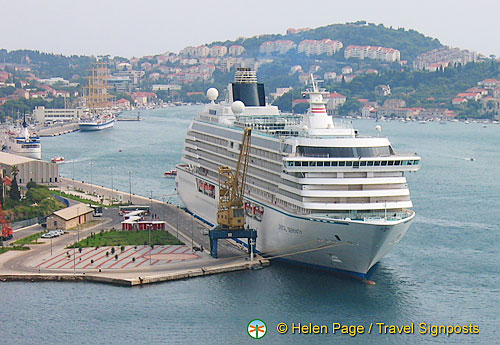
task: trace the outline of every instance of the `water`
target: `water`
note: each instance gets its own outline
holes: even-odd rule
[[[490,344],[498,343],[497,327],[500,304],[498,287],[500,183],[500,125],[490,125],[451,123],[446,125],[390,122],[382,122],[382,134],[390,138],[396,150],[416,152],[422,156],[422,169],[408,178],[417,217],[408,234],[373,270],[370,278],[376,282],[375,287],[321,272],[273,262],[271,267],[259,271],[239,272],[136,288],[125,288],[87,283],[7,283],[1,285],[0,318],[6,324],[0,339],[7,344],[49,344],[83,343],[88,344],[256,344],[318,344],[322,343],[397,344],[455,343]],[[131,171],[132,192],[146,196],[167,197],[173,192],[173,181],[161,175],[180,160],[185,130],[198,107],[141,112],[144,122],[118,122],[113,130],[93,133],[79,133],[43,139],[44,159],[60,154],[75,161],[75,179],[90,181],[91,161],[93,183],[110,186],[112,165],[114,186],[125,191],[129,188],[128,171]],[[320,335],[278,334],[275,327],[279,322],[328,324],[331,332],[331,322],[368,327],[370,322],[383,322],[387,324],[430,323],[436,325],[479,325],[480,335],[441,335],[437,337],[419,334],[403,335],[362,334],[352,338],[347,335]],[[250,339],[246,330],[248,322],[256,317],[267,322],[268,334],[261,340]],[[354,124],[364,134],[376,134],[374,121],[359,121]],[[72,176],[72,163],[61,165],[61,172],[68,177]]]

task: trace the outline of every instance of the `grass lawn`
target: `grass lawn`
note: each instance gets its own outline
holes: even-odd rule
[[[148,231],[119,231],[113,230],[111,231],[96,233],[76,243],[76,247],[118,246],[133,245],[148,245],[149,243]],[[184,243],[180,241],[175,237],[166,231],[152,230],[151,233],[151,244],[158,245],[183,245]],[[71,248],[74,246],[70,246],[67,248]]]
[[[54,190],[52,190],[53,194],[61,196],[65,198],[73,200],[78,201],[85,204],[90,204],[98,206],[111,207],[118,207],[124,205],[129,205],[126,203],[114,203],[111,205],[104,205],[99,202],[94,201],[89,199],[83,198],[79,196],[74,195],[65,193],[66,192],[61,192]]]
[[[15,245],[37,244],[39,244],[43,242],[38,242],[38,240],[41,236],[43,233],[44,232],[40,232],[36,233],[20,239],[14,242]]]
[[[0,254],[2,254],[10,250],[28,250],[31,248],[27,247],[19,246],[16,246],[12,247],[8,247],[0,248]]]

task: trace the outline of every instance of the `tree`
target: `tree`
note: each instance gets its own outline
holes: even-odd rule
[[[20,193],[19,188],[17,182],[17,175],[19,171],[18,166],[14,165],[13,164],[11,173],[12,175],[12,183],[9,192],[9,196],[12,201],[16,202],[20,200]]]

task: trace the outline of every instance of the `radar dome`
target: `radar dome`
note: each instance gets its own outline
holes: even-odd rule
[[[209,88],[206,93],[207,98],[212,102],[213,102],[218,98],[219,94],[218,90],[215,88]]]
[[[235,115],[239,115],[243,113],[245,109],[245,106],[243,102],[238,100],[238,101],[233,102],[231,106],[231,109]]]

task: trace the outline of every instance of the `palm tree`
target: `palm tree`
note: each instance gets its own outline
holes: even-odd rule
[[[17,176],[19,172],[18,166],[14,165],[13,165],[11,169],[12,180],[12,184],[9,191],[9,196],[12,200],[12,201],[16,202],[20,200],[20,193],[19,188],[17,182]]]

